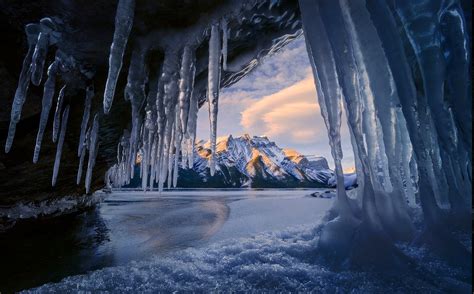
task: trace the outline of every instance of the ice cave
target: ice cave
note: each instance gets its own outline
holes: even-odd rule
[[[16,285],[12,280],[21,279],[21,271],[13,276],[6,265],[1,266],[0,292],[25,290],[30,293],[92,291],[144,293],[169,292],[243,292],[416,293],[472,293],[472,187],[471,0],[197,0],[34,1],[4,0],[0,2],[0,20],[3,42],[0,62],[1,104],[0,143],[5,149],[0,154],[0,237],[0,256],[7,256],[16,248],[5,240],[15,238],[28,242],[24,228],[48,231],[48,222],[70,217],[101,205],[97,191],[123,187],[139,177],[141,193],[156,189],[158,195],[168,195],[183,179],[178,170],[192,168],[196,161],[196,131],[199,108],[208,108],[209,140],[208,168],[211,177],[221,172],[217,164],[219,117],[220,92],[254,72],[266,58],[276,55],[297,38],[304,38],[320,109],[325,126],[334,165],[335,198],[324,208],[324,217],[309,222],[310,227],[262,234],[237,242],[230,241],[123,264],[71,271],[65,265],[61,277],[45,277]],[[340,130],[343,123],[348,126],[358,187],[347,191]],[[291,218],[290,212],[277,207],[272,213]],[[25,272],[35,264],[25,258]],[[46,239],[38,253],[49,249]]]

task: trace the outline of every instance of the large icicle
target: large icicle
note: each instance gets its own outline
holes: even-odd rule
[[[15,134],[16,129],[16,125],[20,120],[22,108],[26,98],[27,93],[31,75],[31,62],[34,49],[37,41],[37,37],[39,26],[34,24],[26,25],[25,30],[28,37],[28,50],[26,55],[23,61],[22,69],[20,73],[18,84],[15,94],[12,106],[10,122],[7,139],[5,145],[5,153],[9,152],[11,148]]]
[[[62,122],[60,134],[58,142],[57,147],[54,165],[53,171],[52,182],[52,186],[54,187],[56,183],[58,173],[61,159],[62,151],[63,146],[65,138],[70,107],[67,105],[64,110],[62,116]]]
[[[57,100],[55,112],[54,116],[53,127],[52,142],[56,142],[59,133],[61,121],[61,116],[62,106],[64,102],[64,97],[66,89],[66,85],[64,85],[60,90]]]
[[[220,45],[219,24],[212,24],[211,30],[211,34],[209,42],[209,54],[208,77],[208,90],[207,95],[209,107],[210,134],[211,152],[209,163],[211,177],[215,172],[215,160],[216,146],[218,105],[220,81],[220,60],[221,54]]]
[[[42,78],[44,65],[48,49],[49,43],[49,34],[43,31],[39,33],[38,38],[32,58],[31,67],[31,81],[34,85],[38,86],[41,82]]]
[[[33,159],[33,163],[37,163],[38,160],[45,129],[47,124],[50,111],[52,104],[53,97],[55,92],[56,77],[58,66],[58,62],[56,59],[49,67],[47,73],[48,77],[44,85],[43,97],[42,102],[42,107],[38,131],[37,135]]]
[[[191,168],[193,167],[194,161],[193,151],[195,139],[196,139],[197,117],[199,110],[198,100],[198,96],[193,94],[193,91],[190,92],[189,105],[188,117],[187,121],[186,132],[187,147],[188,145],[187,152],[188,167]],[[193,77],[192,80],[194,84],[195,62],[195,56],[193,52],[193,60],[192,64],[193,64],[192,70],[193,74],[192,75]]]
[[[99,124],[99,118],[98,114],[95,114],[94,118],[90,135],[89,146],[89,151],[88,164],[86,174],[85,183],[86,193],[89,193],[90,189],[91,182],[92,176],[92,172],[94,167],[98,149],[98,144],[99,144],[98,140]]]
[[[92,99],[94,95],[94,89],[93,85],[89,85],[86,89],[86,95],[84,105],[83,117],[82,118],[80,135],[78,147],[78,156],[80,157],[82,153],[84,145],[83,143],[85,139],[86,132],[90,114]]]
[[[345,190],[343,171],[341,161],[343,156],[342,152],[340,132],[342,107],[341,109],[342,94],[337,75],[334,58],[323,23],[320,16],[318,4],[310,1],[300,0],[300,5],[305,33],[307,50],[311,65],[322,115],[328,130],[329,141],[331,148],[331,152],[334,159],[337,184],[337,199],[335,207],[339,214],[350,219],[352,215]]]
[[[194,85],[195,67],[195,60],[194,53],[193,49],[189,46],[185,46],[183,52],[180,72],[179,91],[179,118],[181,122],[181,128],[182,132],[186,132],[188,121],[188,116],[190,104],[190,100],[192,95]]]
[[[122,65],[122,61],[128,40],[129,35],[133,24],[135,5],[135,0],[119,0],[115,18],[115,29],[113,39],[110,50],[109,61],[109,67],[108,76],[105,87],[103,104],[104,108],[104,113],[107,114],[110,110],[113,100],[115,92],[115,88]]]
[[[224,71],[228,70],[227,69],[227,65],[228,45],[228,33],[227,20],[225,19],[224,18],[221,22],[222,30],[223,34],[222,38],[222,59],[223,57],[222,66]]]
[[[134,48],[131,59],[127,79],[127,83],[124,95],[126,100],[130,100],[132,111],[132,129],[130,137],[130,145],[128,157],[129,161],[127,169],[130,178],[133,178],[133,167],[134,169],[138,145],[138,141],[141,122],[140,109],[145,98],[145,85],[146,81],[145,64],[145,52],[140,49],[142,48]]]

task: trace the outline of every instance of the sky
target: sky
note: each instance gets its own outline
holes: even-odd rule
[[[311,69],[305,46],[304,38],[300,37],[272,56],[267,56],[255,70],[230,87],[220,90],[217,136],[226,136],[231,134],[235,137],[247,133],[253,136],[265,135],[280,147],[294,149],[302,154],[324,156],[328,161],[329,165],[333,167],[333,161],[330,150],[326,128],[321,115]],[[341,133],[344,158],[342,162],[344,170],[349,171],[354,167],[354,159],[347,125],[343,117]],[[199,112],[197,128],[197,139],[209,140],[208,106],[204,103]]]

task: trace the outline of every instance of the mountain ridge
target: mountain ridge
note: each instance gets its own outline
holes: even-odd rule
[[[231,135],[218,137],[216,147],[216,174],[211,177],[208,162],[211,156],[210,141],[199,140],[195,145],[194,163],[191,170],[179,159],[178,188],[200,188],[204,187],[221,188],[239,188],[243,187],[260,188],[326,188],[335,186],[334,172],[329,168],[327,160],[323,157],[312,155],[307,156],[289,148],[280,148],[266,136],[252,136],[246,134],[236,137]],[[355,174],[345,175],[345,185],[348,190],[357,185]],[[133,181],[127,187],[138,187],[140,183]]]

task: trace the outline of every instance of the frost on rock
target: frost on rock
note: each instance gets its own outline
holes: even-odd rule
[[[54,142],[58,141],[57,140],[60,128],[61,120],[61,113],[64,101],[64,96],[67,88],[65,84],[60,90],[58,95],[54,117],[53,125],[52,140]]]
[[[55,186],[59,170],[60,163],[61,159],[62,150],[65,138],[70,107],[67,105],[64,110],[62,116],[62,121],[60,133],[59,138],[57,145],[57,147],[54,165],[53,171],[52,182],[52,186],[54,187]]]
[[[211,176],[215,174],[215,157],[216,149],[217,127],[218,101],[219,97],[220,77],[220,63],[221,59],[220,41],[219,28],[218,24],[212,24],[211,29],[211,34],[209,42],[209,55],[208,78],[208,89],[207,96],[209,108],[210,135],[211,147],[211,154],[209,164]]]
[[[122,65],[122,61],[128,40],[129,35],[132,28],[134,16],[135,4],[135,0],[119,0],[118,2],[115,20],[115,30],[110,50],[109,61],[109,70],[104,92],[104,101],[103,99],[104,113],[106,114],[110,111],[115,93],[115,88]]]
[[[56,80],[56,76],[58,68],[58,62],[56,59],[49,67],[47,73],[48,77],[44,85],[44,88],[42,102],[42,108],[40,118],[39,127],[37,135],[33,159],[33,163],[37,163],[39,156],[40,151],[45,129],[47,124],[50,111],[52,104],[53,98],[55,91]]]

